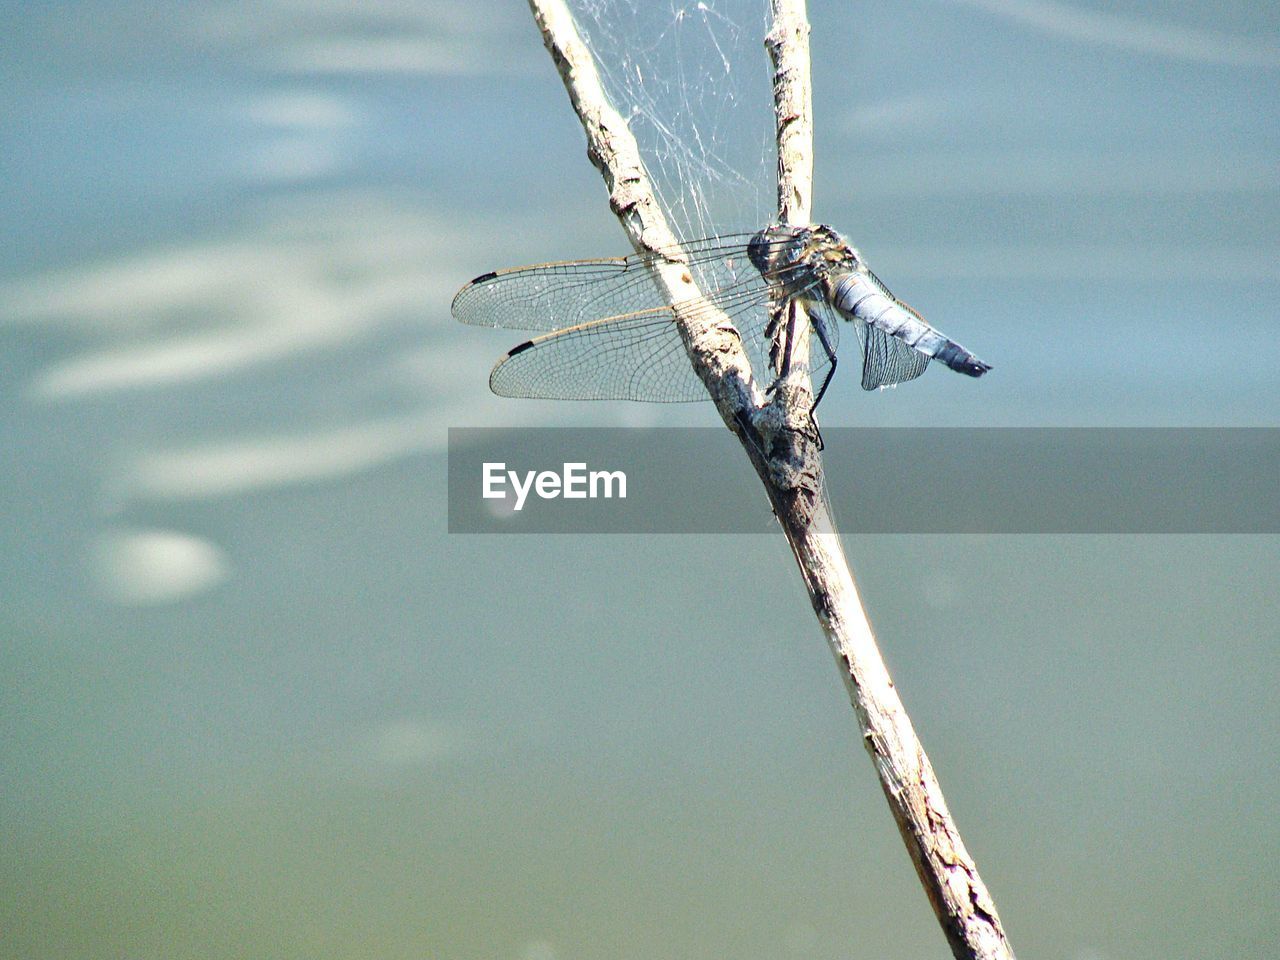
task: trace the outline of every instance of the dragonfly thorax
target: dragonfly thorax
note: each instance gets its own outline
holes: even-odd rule
[[[753,236],[748,246],[748,254],[755,267],[783,295],[792,295],[819,285],[825,286],[833,278],[858,270],[862,264],[857,251],[834,229],[825,225],[795,226],[773,224]]]

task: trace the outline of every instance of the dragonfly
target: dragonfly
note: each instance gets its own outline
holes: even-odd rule
[[[781,348],[787,355],[779,358],[777,321],[781,307],[794,302],[804,306],[820,350],[812,352],[810,372],[816,387],[813,408],[822,400],[835,369],[841,321],[854,326],[861,360],[861,387],[870,391],[921,377],[931,359],[969,377],[981,377],[991,367],[937,330],[888,290],[844,237],[831,227],[772,224],[754,233],[723,234],[631,256],[555,262],[488,272],[467,283],[452,300],[452,316],[465,324],[547,332],[514,347],[497,361],[490,375],[490,388],[500,396],[549,399],[622,399],[670,402],[705,400],[709,394],[689,363],[677,325],[677,307],[664,298],[653,274],[657,263],[684,263],[704,296],[678,307],[683,315],[733,319],[756,371],[768,361],[784,372],[789,361],[789,344]]]

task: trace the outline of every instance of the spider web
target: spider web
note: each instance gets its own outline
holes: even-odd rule
[[[627,120],[637,140],[657,196],[679,240],[689,240],[726,232],[753,231],[773,220],[776,195],[771,75],[763,40],[767,27],[766,0],[569,0],[612,103]]]

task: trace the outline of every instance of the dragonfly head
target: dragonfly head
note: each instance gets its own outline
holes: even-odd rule
[[[761,274],[768,275],[780,265],[790,262],[795,259],[795,249],[804,232],[804,228],[778,224],[772,224],[754,235],[748,245],[748,254],[752,263]]]

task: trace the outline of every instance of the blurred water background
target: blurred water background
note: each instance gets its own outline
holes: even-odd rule
[[[627,252],[560,84],[522,3],[418,1],[116,2],[3,5],[0,213],[0,493],[0,956],[7,958],[434,958],[468,960],[941,956],[945,949],[860,746],[853,716],[762,496],[757,537],[451,537],[445,534],[445,437],[448,426],[714,423],[711,408],[498,401],[485,387],[491,361],[521,337],[453,325],[448,300],[469,276],[507,264]],[[911,0],[813,4],[819,218],[847,231],[894,290],[996,368],[979,383],[937,372],[895,391],[864,395],[843,369],[822,407],[829,425],[1277,426],[1278,20],[1274,4],[1151,0]],[[1278,543],[1275,537],[884,537],[847,543],[888,660],[1014,941],[1024,955],[1067,960],[1276,956]],[[694,151],[656,136],[655,170],[682,226],[754,227],[770,201],[768,73],[754,3],[583,4],[620,88],[656,92],[635,113],[643,129],[692,89],[714,106],[686,105],[708,139]],[[713,37],[726,54],[685,77],[663,59]],[[625,72],[643,53],[656,76]]]

